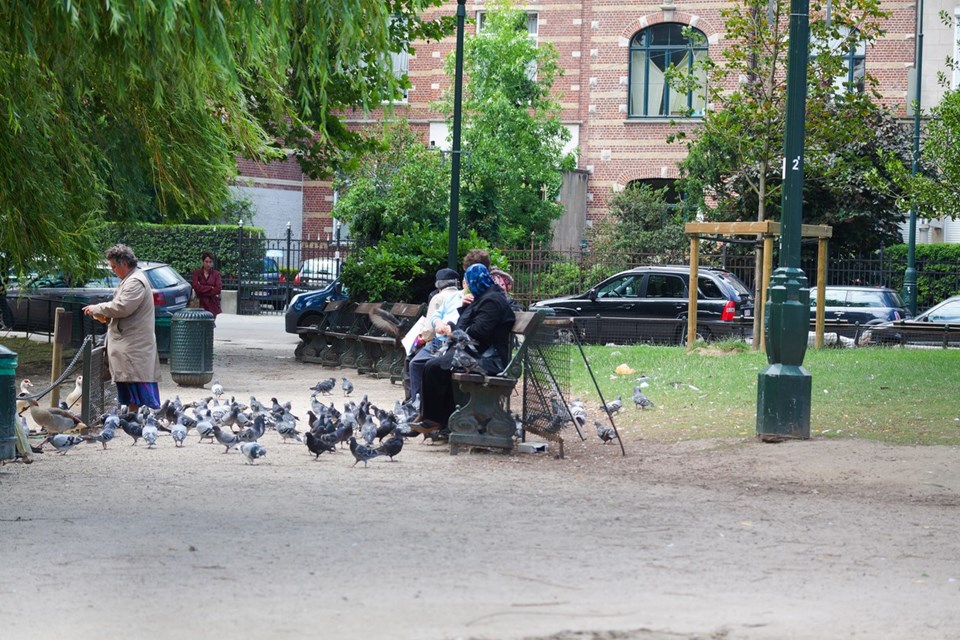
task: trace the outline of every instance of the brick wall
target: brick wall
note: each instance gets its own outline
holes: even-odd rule
[[[560,63],[565,73],[553,87],[562,105],[564,123],[579,125],[580,150],[579,167],[590,171],[587,220],[595,220],[605,215],[608,195],[635,179],[676,178],[676,162],[685,155],[682,147],[664,142],[673,128],[666,120],[628,119],[626,114],[629,41],[638,30],[665,21],[660,2],[625,2],[621,0],[543,0],[526,2],[524,9],[538,14],[538,41],[554,43],[560,55]],[[914,58],[914,4],[905,0],[886,0],[882,7],[892,13],[885,36],[867,50],[866,67],[878,80],[882,100],[886,105],[903,110],[907,89],[907,71]],[[406,118],[427,137],[429,123],[443,118],[429,108],[451,84],[443,70],[444,57],[452,54],[456,42],[452,36],[439,43],[417,43],[409,62],[410,88],[407,103],[394,106],[395,115]],[[677,0],[672,22],[695,26],[707,36],[712,56],[724,46],[721,9],[728,4],[722,2]],[[304,182],[304,235],[332,234],[330,215],[333,197],[329,182]],[[385,116],[380,110],[351,121],[354,126],[365,126]],[[455,15],[456,2],[451,0],[439,9],[425,15]],[[468,18],[487,8],[483,2],[466,2]],[[468,23],[467,30],[471,34],[477,26]]]

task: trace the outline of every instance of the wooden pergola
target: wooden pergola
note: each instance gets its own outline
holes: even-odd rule
[[[699,245],[701,237],[707,236],[720,238],[738,236],[761,236],[763,240],[763,259],[761,281],[761,295],[755,304],[755,312],[761,318],[759,339],[760,349],[765,350],[763,314],[765,309],[767,292],[773,267],[773,241],[781,232],[780,222],[768,221],[760,222],[740,222],[718,223],[692,222],[685,225],[685,232],[691,237],[690,260],[690,282],[695,283],[698,275]],[[824,321],[824,299],[826,276],[827,241],[832,235],[832,227],[825,225],[801,225],[801,237],[818,239],[817,281],[817,299],[815,333],[815,347],[819,348],[823,346]],[[689,286],[688,345],[692,345],[696,337],[697,303],[697,287]]]

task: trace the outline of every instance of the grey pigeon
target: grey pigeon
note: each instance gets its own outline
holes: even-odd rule
[[[214,380],[211,388],[211,392],[218,400],[224,393],[224,387],[220,384],[218,380]]]
[[[570,405],[570,410],[571,416],[581,427],[584,426],[587,419],[586,409],[582,401],[578,400],[574,400]]]
[[[595,426],[598,437],[606,444],[618,437],[614,429],[609,425],[602,423],[599,421],[595,421]]]
[[[351,436],[349,440],[350,448],[351,452],[355,458],[354,467],[358,462],[363,461],[366,468],[368,461],[382,454],[377,450],[358,443],[355,437]]]
[[[323,380],[319,381],[315,386],[310,388],[311,391],[317,392],[326,395],[330,394],[336,384],[335,378],[330,378]]]
[[[266,456],[266,450],[262,445],[257,442],[245,442],[240,445],[240,450],[246,458],[246,464],[253,464],[256,459]]]
[[[623,409],[622,396],[617,396],[614,400],[609,402],[604,405],[604,409],[610,414],[614,414]]]
[[[633,401],[636,407],[642,410],[649,408],[651,409],[655,408],[653,402],[641,391],[641,387],[638,386],[634,387]]]
[[[376,437],[377,427],[371,415],[367,414],[364,422],[360,429],[360,434],[366,445],[372,446],[373,442]]]
[[[210,413],[209,410],[205,412],[206,416],[198,416],[198,420],[195,427],[200,437],[200,442],[206,439],[210,439],[212,441],[215,435],[213,423],[210,420]]]
[[[102,444],[104,451],[107,447],[107,443],[115,437],[117,427],[120,419],[115,416],[108,416],[101,431],[97,434],[84,436],[84,440],[91,442],[99,442]]]
[[[352,382],[347,378],[343,377],[341,386],[344,392],[344,396],[348,396],[354,391],[354,386]]]
[[[177,448],[181,447],[186,439],[187,433],[187,427],[182,423],[178,423],[171,428],[171,436]]]
[[[146,443],[148,448],[153,448],[156,444],[159,432],[155,422],[154,422],[152,418],[142,427],[142,436]]]
[[[54,434],[47,437],[44,442],[50,442],[61,455],[65,455],[71,449],[84,441],[84,439],[80,436],[64,434]]]
[[[240,438],[231,432],[223,430],[218,426],[214,426],[213,429],[215,437],[219,443],[225,446],[224,455],[232,449],[238,446],[241,442]]]
[[[298,442],[303,442],[302,438],[294,423],[282,422],[277,425],[277,432],[281,437],[283,443],[286,443],[288,439],[296,440]]]

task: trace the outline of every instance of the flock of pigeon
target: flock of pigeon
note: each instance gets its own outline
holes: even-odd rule
[[[21,428],[28,437],[26,411],[47,436],[33,451],[40,453],[48,443],[62,455],[82,443],[100,443],[105,450],[119,430],[132,439],[134,446],[142,439],[148,448],[156,447],[161,432],[168,433],[177,448],[182,447],[192,429],[202,442],[216,442],[224,447],[224,454],[239,450],[249,465],[266,456],[267,450],[261,441],[269,430],[275,431],[283,444],[294,442],[303,444],[314,459],[348,445],[357,465],[381,456],[393,460],[402,451],[404,440],[423,434],[425,439],[436,440],[443,435],[418,428],[419,398],[404,402],[397,401],[392,411],[375,407],[365,395],[360,402],[346,400],[339,411],[332,402],[325,404],[318,397],[331,396],[337,385],[336,378],[326,378],[310,388],[310,408],[303,419],[293,414],[291,401],[281,403],[273,397],[268,406],[251,396],[247,404],[235,400],[223,401],[224,387],[216,380],[211,386],[211,396],[185,404],[178,397],[164,402],[157,411],[144,407],[132,413],[121,406],[97,418],[98,430],[90,429],[71,408],[79,400],[82,378],[77,377],[76,386],[59,408],[44,408],[35,400],[27,399],[30,380],[22,380],[17,404]],[[552,413],[547,417],[547,429],[555,431],[574,420],[582,427],[587,421],[587,412],[583,401],[573,400],[567,412],[557,400],[553,400]],[[594,424],[599,438],[606,444],[620,437],[611,425],[597,420]],[[654,404],[637,385],[632,398],[635,407],[641,410],[654,408]],[[619,396],[601,407],[611,416],[623,410],[623,397]],[[354,385],[344,376],[340,386],[346,398],[354,391]],[[519,415],[515,415],[518,439],[522,434],[523,424]]]
[[[100,443],[105,450],[121,431],[137,445],[141,439],[148,448],[156,447],[161,432],[168,433],[176,447],[182,447],[192,430],[199,438],[199,442],[216,442],[224,447],[223,454],[238,450],[249,465],[266,456],[267,450],[261,441],[269,430],[276,431],[282,443],[296,442],[304,445],[314,459],[348,445],[355,460],[354,465],[382,456],[393,461],[403,448],[404,439],[421,435],[410,423],[419,410],[415,402],[396,403],[392,411],[376,408],[365,395],[360,403],[347,399],[339,411],[332,402],[325,404],[317,396],[331,395],[337,380],[328,378],[311,387],[310,408],[303,420],[291,412],[292,404],[272,398],[269,406],[252,396],[245,405],[234,398],[223,400],[224,388],[217,380],[211,386],[211,395],[195,402],[183,403],[178,396],[164,402],[157,411],[143,406],[139,411],[129,412],[122,406],[97,418],[99,429],[90,429],[67,407],[71,397],[58,408],[42,408],[37,401],[25,398],[31,385],[28,379],[22,382],[18,405],[21,429],[29,436],[25,412],[48,436],[33,450],[39,454],[48,443],[62,455],[83,443]],[[341,389],[348,398],[355,387],[347,378],[342,378]]]

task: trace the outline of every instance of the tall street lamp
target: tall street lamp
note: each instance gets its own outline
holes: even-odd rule
[[[805,110],[809,38],[809,0],[791,0],[787,80],[787,101],[785,143],[785,172],[782,196],[781,247],[778,267],[772,276],[764,311],[766,327],[765,336],[768,366],[758,374],[758,393],[756,426],[758,438],[765,441],[810,437],[811,376],[802,366],[809,328],[809,291],[807,279],[800,268],[804,167]]]
[[[913,177],[918,173],[920,152],[919,148],[921,128],[921,83],[923,48],[923,16],[924,4],[923,0],[919,0],[917,7],[917,15],[918,27],[915,60],[915,93],[912,173]],[[909,214],[908,231],[908,248],[907,265],[904,276],[904,296],[906,305],[911,314],[916,315],[917,274],[915,266],[917,215],[917,206],[915,201],[911,206]]]
[[[449,222],[448,267],[457,271],[459,199],[460,181],[462,97],[463,56],[464,26],[466,13],[465,6],[466,0],[457,0],[458,4],[456,13],[457,21],[455,65],[453,119],[450,209]]]

